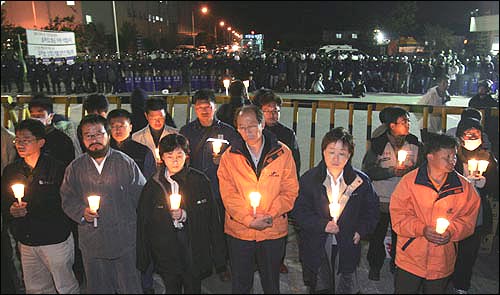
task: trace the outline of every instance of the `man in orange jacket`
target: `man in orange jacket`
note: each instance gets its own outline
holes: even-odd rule
[[[278,141],[275,135],[264,129],[265,122],[262,111],[254,105],[247,105],[236,111],[236,127],[243,140],[233,142],[230,148],[222,155],[218,172],[220,191],[222,200],[226,209],[225,218],[225,232],[229,237],[228,241],[232,272],[232,294],[248,294],[253,286],[254,268],[254,262],[257,261],[264,293],[279,294],[279,279],[281,259],[288,230],[287,212],[291,211],[298,193],[298,182],[295,165],[291,151],[286,145]],[[251,202],[250,194],[257,191],[261,196],[259,203]]]
[[[395,275],[395,293],[419,293],[421,286],[425,294],[435,294],[444,293],[449,279],[453,272],[456,258],[456,248],[458,241],[465,239],[473,233],[480,204],[479,196],[468,180],[454,170],[458,145],[456,138],[446,135],[441,135],[430,133],[428,142],[426,146],[426,162],[421,167],[410,172],[402,178],[391,196],[390,209],[391,221],[394,229],[398,236],[396,262],[398,268]],[[444,218],[450,223],[444,232],[439,231],[436,226],[438,218]]]

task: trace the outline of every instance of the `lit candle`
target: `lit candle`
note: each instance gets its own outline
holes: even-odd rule
[[[230,80],[228,79],[224,79],[223,82],[223,84],[226,90],[226,96],[230,95],[228,93],[228,89],[230,84]]]
[[[403,164],[406,159],[408,152],[404,150],[399,150],[397,155],[398,161],[400,166],[403,165]]]
[[[24,196],[24,184],[15,184],[11,186],[11,187],[13,191],[15,198],[17,198],[19,205],[21,204],[21,200]]]
[[[261,194],[258,192],[251,192],[250,195],[251,206],[253,207],[253,212],[255,216],[256,214],[256,208],[259,206],[261,198]]]
[[[486,160],[479,160],[477,165],[477,169],[479,172],[480,177],[484,171],[485,172],[489,164],[490,163]]]
[[[244,80],[243,83],[246,89],[247,94],[248,92],[249,84],[249,80]]]
[[[470,159],[469,161],[468,159],[468,170],[470,175],[474,175],[475,171],[477,171],[478,167],[478,161],[474,159]]]
[[[179,194],[172,194],[169,196],[170,200],[170,206],[171,210],[176,210],[180,208],[181,199],[181,195]]]
[[[96,213],[99,208],[100,204],[100,196],[96,195],[91,195],[93,196],[89,196],[88,199],[89,207],[92,213]],[[97,227],[97,218],[94,218],[94,227]]]
[[[220,140],[215,140],[212,142],[213,152],[216,156],[221,151],[222,143]]]
[[[449,225],[449,221],[444,218],[437,218],[436,225],[436,232],[439,234],[443,234],[446,230]]]
[[[333,218],[334,222],[337,222],[338,216],[339,218],[340,208],[340,204],[336,202],[334,202],[329,204],[330,216]]]

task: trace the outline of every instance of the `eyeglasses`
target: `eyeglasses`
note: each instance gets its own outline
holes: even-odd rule
[[[236,128],[240,131],[249,131],[254,130],[259,127],[257,126],[259,125],[252,125],[250,126],[245,127],[243,126],[239,126]]]
[[[399,122],[396,122],[396,124],[404,124],[406,125],[411,123],[410,119],[404,119]]]
[[[99,140],[102,139],[105,133],[103,132],[98,132],[100,133],[92,134],[87,134],[83,135],[84,139],[89,141],[95,138],[95,139]]]
[[[263,111],[263,113],[267,114],[276,115],[280,113],[280,112],[279,108],[278,110],[271,110]]]
[[[30,139],[24,139],[16,138],[13,140],[13,144],[18,145],[26,145],[30,144],[35,141],[39,139],[38,138]]]

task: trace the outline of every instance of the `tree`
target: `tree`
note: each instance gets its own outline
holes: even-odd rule
[[[385,18],[385,24],[383,27],[395,34],[399,36],[408,36],[412,35],[415,31],[416,27],[416,12],[417,10],[416,1],[400,1],[390,15]]]
[[[137,46],[136,41],[138,33],[137,30],[136,25],[127,21],[122,24],[122,25],[119,32],[119,37],[120,47],[122,51],[129,52],[136,52],[137,50]]]
[[[427,43],[432,54],[436,51],[447,50],[453,47],[455,38],[454,33],[449,29],[439,26],[440,25],[425,24],[424,27],[424,34],[423,32],[424,39]]]

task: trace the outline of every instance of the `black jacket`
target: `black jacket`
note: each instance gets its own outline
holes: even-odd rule
[[[182,197],[181,206],[187,213],[187,218],[183,230],[187,235],[188,250],[182,247],[178,231],[173,225],[173,221],[169,209],[168,198],[165,197],[171,193],[170,185],[164,177],[166,167],[162,165],[143,188],[138,208],[137,233],[137,268],[144,272],[153,260],[158,273],[181,274],[188,268],[194,276],[202,279],[211,275],[214,265],[218,272],[224,270],[226,253],[225,242],[223,232],[223,226],[220,221],[217,207],[212,195],[209,180],[204,174],[195,169],[186,166],[179,172],[172,177],[179,185],[179,193]],[[190,265],[185,265],[185,254],[191,257],[186,261],[191,261]]]
[[[63,179],[65,166],[60,162],[49,156],[42,154],[33,170],[24,162],[24,159],[19,159],[5,167],[2,177],[2,185],[1,189],[2,203],[2,213],[4,217],[4,221],[11,222],[11,227],[14,237],[24,245],[35,246],[50,245],[62,242],[66,240],[70,233],[70,219],[66,216],[61,207],[61,199],[59,189]],[[27,203],[27,209],[28,213],[25,217],[15,218],[11,215],[9,210],[13,202],[18,202],[10,187],[16,183],[21,183],[25,185],[25,195],[21,200]]]
[[[46,142],[42,150],[42,151],[46,153],[57,160],[61,161],[64,165],[64,167],[67,167],[75,157],[75,152],[73,142],[70,137],[63,132],[59,130],[52,126],[49,126],[47,129],[45,138]]]
[[[120,151],[126,154],[133,159],[135,163],[136,163],[146,179],[153,175],[156,170],[156,161],[152,152],[148,147],[133,140],[132,140],[130,136],[119,145],[115,142],[117,141],[111,138],[110,143],[111,147]]]
[[[271,126],[266,125],[265,129],[270,131],[276,135],[277,139],[285,144],[292,152],[296,167],[297,175],[299,178],[300,170],[300,153],[298,144],[296,136],[293,130],[285,126],[278,121],[275,125]]]
[[[353,241],[354,233],[358,232],[362,239],[374,231],[379,218],[379,205],[378,198],[367,175],[347,164],[344,169],[343,178],[348,187],[345,193],[349,198],[338,220],[340,230],[336,237],[338,242],[339,260],[338,273],[352,273],[359,264],[361,256],[361,242],[355,245]],[[322,255],[328,235],[324,230],[330,219],[327,191],[323,183],[327,175],[325,163],[323,159],[318,165],[305,173],[300,179],[299,195],[295,202],[292,214],[300,228],[300,256],[305,267],[313,273],[317,273],[321,264]]]

